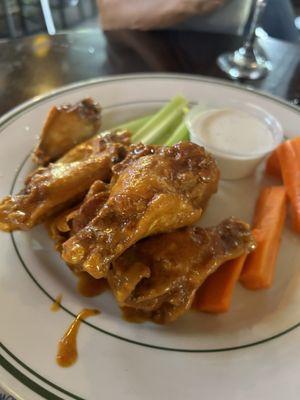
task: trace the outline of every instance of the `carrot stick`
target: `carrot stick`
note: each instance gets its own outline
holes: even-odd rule
[[[281,174],[281,170],[279,161],[278,156],[276,150],[274,150],[270,155],[267,160],[265,169],[265,173],[268,175],[273,176],[277,178],[282,178]]]
[[[300,140],[291,140],[285,142],[277,148],[277,153],[279,160],[283,178],[284,185],[286,189],[292,207],[293,221],[293,227],[296,232],[300,233]]]
[[[277,186],[273,187],[268,187],[262,190],[257,202],[254,217],[254,229],[253,233],[257,243],[257,249],[247,257],[243,270],[240,277],[240,281],[247,289],[262,289],[270,287],[273,281],[275,270],[275,265],[280,243],[281,235],[286,215],[286,192],[284,186]]]
[[[198,290],[194,304],[194,308],[200,311],[212,313],[222,313],[229,310],[232,299],[233,291],[238,280],[247,256],[247,253],[237,258],[229,261],[228,261],[215,272],[207,278],[202,286]]]
[[[300,136],[297,136],[279,145],[270,155],[267,160],[265,170],[266,175],[270,175],[278,178],[282,178],[281,168],[278,155],[278,149],[280,149],[284,144],[289,142],[296,146],[300,146]]]

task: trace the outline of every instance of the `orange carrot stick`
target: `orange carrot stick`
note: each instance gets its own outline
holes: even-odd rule
[[[262,190],[257,202],[254,217],[254,229],[253,233],[257,243],[257,249],[247,257],[240,279],[241,283],[248,289],[262,289],[270,287],[273,281],[277,256],[283,227],[286,215],[286,192],[284,186],[277,186],[273,187],[268,187]]]
[[[300,233],[300,140],[290,140],[292,141],[287,141],[278,147],[277,152],[281,168],[283,179],[284,184],[290,201],[292,206],[293,222],[293,226],[296,232]]]
[[[277,178],[282,178],[281,174],[281,170],[279,161],[278,156],[276,150],[274,150],[270,155],[267,160],[265,169],[265,173],[268,175],[273,176]]]
[[[265,170],[266,175],[270,175],[278,178],[282,178],[281,168],[280,164],[277,150],[281,148],[285,143],[290,142],[297,147],[298,146],[300,145],[300,136],[297,136],[279,145],[270,155],[267,160]]]
[[[238,280],[247,256],[247,253],[237,258],[229,261],[228,261],[215,272],[207,278],[202,286],[198,289],[194,303],[194,308],[200,311],[214,313],[222,313],[228,311],[230,307],[235,286]]]

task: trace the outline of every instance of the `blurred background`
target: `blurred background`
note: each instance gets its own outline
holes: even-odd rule
[[[88,79],[119,74],[160,72],[183,73],[226,79],[239,79],[240,83],[285,99],[295,105],[300,105],[300,0],[163,0],[164,7],[158,7],[161,0],[0,0],[0,116],[22,102],[68,84]],[[195,5],[214,7],[206,12],[186,6]],[[167,23],[161,24],[163,17],[167,19]],[[186,16],[185,8],[192,12]],[[177,9],[172,15],[172,5]]]
[[[99,20],[97,2],[96,0],[0,0],[0,39],[16,38],[43,32],[47,32],[53,34],[67,30],[81,31],[80,30],[99,28]],[[296,29],[300,32],[300,0],[290,0],[293,8],[295,16],[294,21]],[[273,37],[279,36],[276,31],[279,27],[272,27],[271,24],[267,24],[266,32]]]
[[[95,0],[20,0],[0,0],[0,38],[16,38],[43,32],[47,32],[51,34],[61,31],[73,29],[78,30],[96,27],[98,24],[98,9]]]

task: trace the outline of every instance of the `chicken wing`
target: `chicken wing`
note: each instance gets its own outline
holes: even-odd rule
[[[49,235],[54,241],[56,250],[61,253],[62,249],[62,244],[73,235],[85,226],[95,217],[106,201],[109,194],[108,185],[101,181],[98,180],[93,183],[85,197],[83,202],[70,209],[66,210],[59,214],[47,220],[46,225]]]
[[[255,249],[255,242],[248,225],[235,219],[231,218],[212,228],[190,227],[144,239],[129,249],[113,262],[113,266],[108,273],[108,280],[113,293],[119,305],[132,314],[136,313],[139,317],[143,316],[158,323],[167,323],[175,320],[190,308],[197,290],[208,276],[226,261],[240,256]]]
[[[125,158],[125,155],[127,155],[127,149],[130,144],[131,138],[130,132],[126,130],[117,130],[112,132],[108,131],[95,136],[78,145],[74,147],[61,157],[57,162],[62,163],[68,163],[76,161],[82,161],[87,159],[92,156],[97,156],[104,151],[109,151],[111,144],[116,143],[123,145],[123,156],[119,155],[118,160]],[[114,146],[111,146],[112,154],[112,158],[114,151]],[[121,146],[120,146],[119,151],[120,153],[122,150]]]
[[[41,135],[39,143],[34,152],[34,160],[40,165],[47,165],[48,163],[56,160],[77,144],[86,140],[97,133],[100,127],[101,117],[100,109],[99,105],[89,98],[87,98],[73,105],[66,105],[59,107],[53,107],[49,113]]]
[[[100,180],[107,182],[111,179],[113,165],[121,161],[125,156],[128,148],[122,144],[124,137],[129,137],[125,133],[124,136],[107,135],[105,138],[93,138],[92,142],[92,149],[89,144],[85,146],[86,153],[80,152],[69,156],[45,167],[38,168],[32,175],[28,177],[25,183],[25,187],[18,195],[5,197],[0,203],[0,229],[6,231],[10,231],[18,229],[27,230],[51,216],[81,201],[95,180]],[[81,161],[74,161],[76,157]],[[121,143],[117,143],[118,137]]]
[[[50,237],[54,240],[55,248],[60,254],[62,250],[62,245],[66,240],[80,229],[82,229],[98,212],[108,198],[108,186],[101,181],[95,181],[90,188],[83,202],[70,209],[65,211],[54,217],[50,218],[46,221],[46,225]],[[67,264],[68,266],[78,279],[77,288],[80,294],[86,297],[92,297],[98,295],[108,288],[107,279],[96,279],[86,272],[81,270],[81,267],[73,264],[71,265]]]
[[[116,169],[110,194],[108,199],[95,218],[76,234],[63,244],[62,256],[67,263],[81,264],[83,269],[96,278],[105,277],[109,268],[110,263],[141,238],[195,223],[200,217],[211,195],[217,190],[219,171],[212,157],[206,153],[204,149],[192,143],[178,143],[172,147],[148,146],[133,146],[129,156]]]

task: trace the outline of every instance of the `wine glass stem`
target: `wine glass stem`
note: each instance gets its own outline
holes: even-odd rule
[[[253,47],[256,36],[255,35],[256,28],[260,20],[266,5],[266,0],[254,0],[254,9],[252,17],[252,19],[249,30],[244,44],[243,47],[247,49]]]

